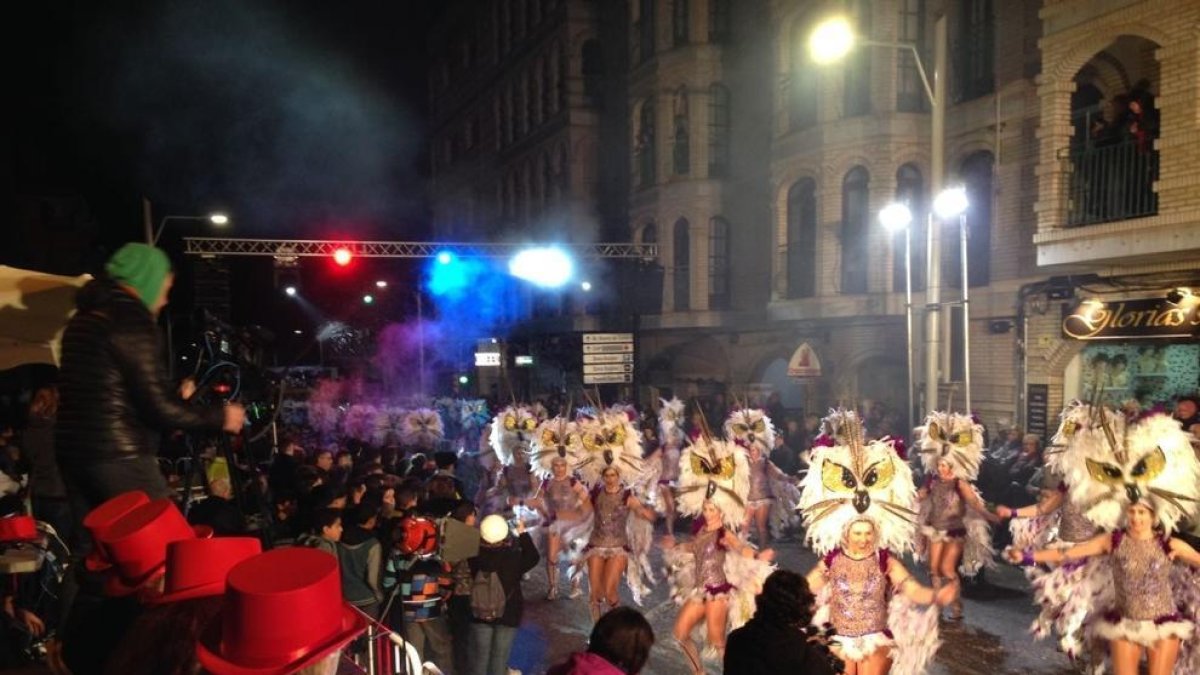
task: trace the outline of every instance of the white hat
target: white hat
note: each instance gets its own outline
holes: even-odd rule
[[[481,523],[480,528],[481,536],[484,541],[490,544],[497,544],[505,540],[509,533],[509,528],[507,523],[502,516],[493,514],[485,517]]]

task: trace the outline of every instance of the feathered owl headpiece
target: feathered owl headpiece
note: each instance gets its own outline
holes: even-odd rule
[[[1125,525],[1127,506],[1140,502],[1152,507],[1158,524],[1168,533],[1172,532],[1180,519],[1195,514],[1200,497],[1200,467],[1190,443],[1191,436],[1182,430],[1177,421],[1164,414],[1155,414],[1131,424],[1101,408],[1098,412],[1099,433],[1089,434],[1078,442],[1078,451],[1065,466],[1070,498],[1083,510],[1088,519],[1105,529],[1114,529]]]
[[[1099,404],[1073,400],[1062,411],[1058,428],[1051,440],[1051,445],[1045,452],[1045,465],[1054,473],[1061,476],[1065,475],[1067,466],[1072,463],[1082,461],[1076,456],[1082,446],[1090,442],[1103,443],[1103,431],[1099,422],[1101,408],[1104,408],[1104,415],[1109,418],[1120,416],[1111,409]]]
[[[342,420],[342,431],[349,438],[364,442],[371,442],[375,429],[375,420],[379,413],[373,405],[360,403],[355,403],[348,408]]]
[[[599,484],[603,471],[610,466],[615,467],[626,485],[632,484],[641,472],[643,451],[641,434],[628,414],[622,410],[607,409],[594,416],[579,416],[577,426],[584,454],[577,467],[581,479],[588,485]]]
[[[713,438],[708,434],[701,434],[680,455],[680,474],[676,502],[678,513],[699,518],[702,514],[704,501],[711,501],[721,513],[723,523],[730,529],[740,528],[744,524],[746,501],[750,488],[749,463],[744,450],[731,442]]]
[[[775,430],[770,418],[761,409],[742,407],[732,411],[726,420],[724,426],[725,437],[740,446],[748,449],[753,446],[757,447],[764,456],[768,455],[774,446]]]
[[[658,413],[660,439],[664,446],[681,448],[686,440],[686,435],[683,430],[685,407],[685,403],[676,396],[669,400],[660,399],[661,406]]]
[[[528,406],[513,404],[504,408],[492,419],[489,443],[492,450],[503,465],[508,466],[517,461],[519,456],[528,452],[530,444],[539,423],[535,415]]]
[[[375,424],[371,440],[374,445],[384,447],[402,444],[403,433],[402,428],[407,412],[402,408],[394,406],[383,406],[378,409],[374,419]]]
[[[938,463],[944,459],[951,467],[955,478],[973,482],[979,474],[983,451],[983,427],[969,415],[946,412],[933,412],[926,419],[923,425],[916,429],[916,444],[921,454],[922,465],[927,473],[936,473]]]
[[[808,541],[813,550],[822,555],[840,546],[844,531],[849,522],[860,516],[867,516],[874,522],[879,547],[902,553],[914,546],[916,491],[910,466],[900,458],[889,438],[865,442],[863,429],[856,415],[839,415],[842,423],[833,436],[845,441],[831,446],[814,447],[809,471],[801,484],[802,489],[799,507],[805,522]]]
[[[560,415],[542,422],[536,430],[530,447],[531,471],[540,479],[549,478],[552,474],[552,464],[560,458],[566,461],[571,471],[583,460],[583,446],[576,423],[568,418]]]
[[[401,427],[401,441],[406,446],[428,450],[433,449],[444,439],[445,434],[442,417],[436,410],[429,408],[418,408],[406,412]]]

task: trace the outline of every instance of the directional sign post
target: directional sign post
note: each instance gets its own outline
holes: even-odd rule
[[[583,384],[632,384],[635,360],[633,333],[589,333],[582,336]]]

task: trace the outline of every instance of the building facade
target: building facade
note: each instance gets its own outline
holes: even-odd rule
[[[621,15],[595,21],[605,54],[606,105],[598,111],[581,110],[576,133],[598,139],[601,157],[569,154],[572,163],[589,158],[597,182],[571,181],[579,210],[590,211],[627,240],[657,243],[663,286],[652,310],[637,315],[640,398],[663,392],[710,399],[779,391],[787,408],[820,413],[829,405],[878,400],[895,412],[889,432],[904,420],[907,351],[913,349],[919,381],[927,267],[924,226],[930,203],[931,109],[911,50],[861,44],[837,65],[810,62],[806,42],[819,21],[834,12],[847,16],[859,36],[883,44],[912,43],[932,77],[934,22],[944,15],[949,35],[944,185],[963,184],[971,201],[965,217],[969,326],[964,337],[960,298],[963,273],[959,224],[939,224],[943,346],[939,402],[917,401],[917,411],[964,401],[964,343],[969,341],[972,406],[989,425],[1010,421],[1042,432],[1064,400],[1094,385],[1096,364],[1125,363],[1109,395],[1150,401],[1195,390],[1200,379],[1193,305],[1175,289],[1200,286],[1200,232],[1194,213],[1200,189],[1196,30],[1200,3],[1141,0],[1097,4],[1079,0],[855,0],[816,2],[801,0],[631,0],[627,3],[549,3],[580,10],[619,6]],[[892,201],[905,201],[917,215],[910,246],[916,333],[908,346],[905,325],[905,239],[880,227],[877,212]],[[1083,299],[1114,324],[1113,340],[1089,343],[1065,323]],[[1169,295],[1178,302],[1142,322],[1190,322],[1190,328],[1121,333],[1119,304],[1146,312]],[[558,334],[629,328],[599,316],[568,313],[555,323],[525,324],[527,329]],[[788,362],[803,344],[821,365],[802,379],[788,376]],[[586,108],[582,53],[574,77],[577,104]],[[508,193],[505,167],[494,182],[501,214]],[[525,195],[520,151],[515,160],[517,192]],[[1100,315],[1084,314],[1084,324],[1101,322]],[[502,111],[508,90],[497,88]]]

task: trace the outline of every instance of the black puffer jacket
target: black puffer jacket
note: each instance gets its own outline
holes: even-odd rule
[[[191,430],[220,429],[225,416],[221,407],[199,407],[184,405],[168,383],[157,325],[144,303],[109,280],[99,279],[90,282],[79,291],[76,302],[78,311],[69,322],[63,336],[59,384],[60,398],[54,443],[61,467],[137,456],[156,456],[160,433],[175,429]]]

